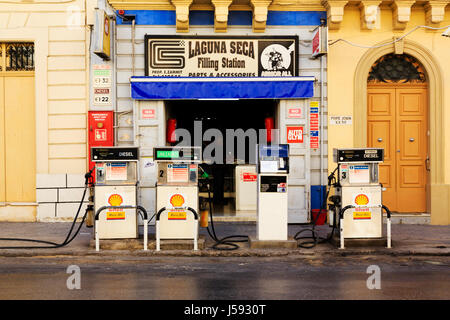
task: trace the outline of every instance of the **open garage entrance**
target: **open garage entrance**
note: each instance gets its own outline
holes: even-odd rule
[[[213,213],[220,221],[229,219],[247,221],[256,221],[256,169],[255,162],[256,144],[267,143],[264,129],[271,128],[275,129],[278,105],[279,101],[274,99],[248,100],[165,100],[166,129],[170,129],[176,121],[176,129],[184,129],[191,137],[190,141],[180,141],[185,145],[202,145],[204,162],[201,166],[199,185],[200,202],[201,206],[208,207],[210,199],[213,206]],[[166,141],[169,146],[170,141],[170,131]],[[275,131],[272,130],[274,141],[276,141]],[[208,182],[210,186],[210,192],[208,192]],[[173,141],[172,145],[178,144]]]

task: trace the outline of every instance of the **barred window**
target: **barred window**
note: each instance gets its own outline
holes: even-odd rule
[[[3,43],[0,43],[0,72],[34,71],[35,67],[34,60],[34,43],[24,42],[7,42]]]

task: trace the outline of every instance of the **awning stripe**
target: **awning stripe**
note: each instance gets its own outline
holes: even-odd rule
[[[314,78],[312,77],[243,78],[210,78],[140,77],[131,77],[131,92],[132,98],[140,100],[194,99],[283,99],[306,98],[313,97],[313,92]]]

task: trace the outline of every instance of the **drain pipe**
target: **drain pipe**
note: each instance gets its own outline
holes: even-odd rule
[[[320,188],[321,195],[320,199],[322,199],[321,204],[322,207],[324,202],[326,203],[327,199],[323,199],[322,186],[327,184],[327,182],[324,183],[324,178],[323,158],[324,152],[323,148],[324,144],[323,145],[324,137],[324,120],[323,116],[324,116],[323,112],[324,106],[324,71],[323,54],[320,58],[320,130],[321,134],[320,141]],[[325,26],[325,20],[321,18],[321,26]],[[326,180],[326,175],[325,178]]]
[[[135,74],[135,19],[133,19],[132,22],[132,76],[136,75]]]
[[[118,129],[119,122],[117,114],[118,110],[118,105],[117,74],[118,74],[117,69],[117,56],[118,58],[117,51],[118,46],[117,43],[117,19],[115,14],[114,17],[113,22],[114,26],[114,30],[113,28],[114,36],[114,49],[113,56],[114,62],[113,60],[114,76],[114,92],[115,96],[114,107],[114,131],[113,129],[114,135],[114,145],[117,146],[118,140],[118,132],[117,127]]]
[[[323,56],[320,56],[320,199],[322,199],[321,203],[320,203],[322,207],[319,209],[322,209],[324,201],[328,200],[323,198],[322,186],[324,185],[323,180],[323,154],[324,156],[323,147],[323,138],[324,140],[323,123],[324,121],[323,118],[324,98],[323,87]]]

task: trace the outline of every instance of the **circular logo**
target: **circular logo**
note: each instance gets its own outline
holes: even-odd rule
[[[369,199],[367,195],[363,194],[360,194],[355,197],[355,204],[362,206],[367,205],[369,203]]]
[[[185,200],[183,196],[180,194],[174,194],[170,199],[170,203],[171,203],[173,207],[180,207],[184,204]]]
[[[112,194],[108,199],[108,203],[112,206],[120,206],[123,202],[123,198],[118,194]]]
[[[275,71],[286,70],[290,67],[291,61],[291,56],[289,50],[283,46],[278,44],[273,44],[268,46],[263,50],[260,58],[262,67],[266,70],[271,71]]]

